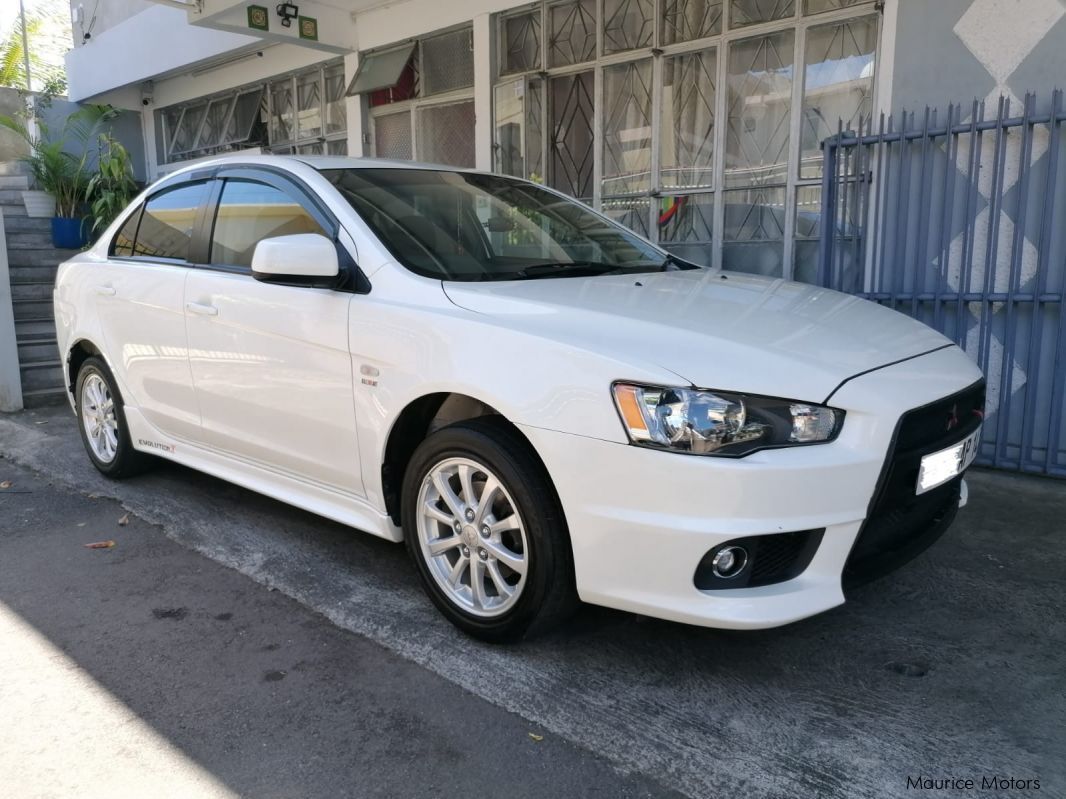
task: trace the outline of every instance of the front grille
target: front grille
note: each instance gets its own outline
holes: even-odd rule
[[[716,590],[762,586],[786,581],[795,578],[805,570],[811,561],[822,539],[824,529],[818,529],[744,537],[722,543],[710,550],[701,560],[694,577],[694,583],[699,590]],[[741,547],[747,554],[748,559],[746,567],[736,575],[728,578],[719,577],[712,572],[712,563],[715,555],[721,550],[731,546]]]
[[[961,476],[921,495],[915,493],[921,457],[959,442],[979,427],[983,416],[985,389],[983,380],[961,392],[904,414],[899,423],[868,514],[847,561],[843,577],[844,587],[852,587],[872,580],[898,568],[925,550],[941,536],[951,524],[957,510],[961,486]]]

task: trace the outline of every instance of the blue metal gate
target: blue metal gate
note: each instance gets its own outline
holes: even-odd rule
[[[840,132],[825,142],[818,282],[822,285],[857,294],[918,318],[952,338],[978,362],[988,381],[988,403],[979,463],[1007,469],[1066,477],[1066,431],[1063,424],[1066,381],[1066,313],[1062,307],[1066,261],[1066,161],[1062,124],[1066,118],[1061,91],[1054,91],[1049,106],[1038,113],[1037,97],[1028,94],[1016,115],[1005,98],[986,114],[985,103],[949,107],[944,122],[928,108],[920,118],[904,112],[899,120],[882,116],[876,129]]]

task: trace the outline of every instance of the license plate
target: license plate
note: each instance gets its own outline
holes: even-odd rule
[[[922,457],[916,488],[916,494],[920,495],[954,478],[964,471],[975,459],[978,451],[981,429],[979,428],[957,444]]]

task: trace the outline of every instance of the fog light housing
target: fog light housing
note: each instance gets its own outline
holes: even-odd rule
[[[799,576],[811,562],[823,537],[824,529],[771,533],[744,537],[720,542],[708,549],[700,560],[693,576],[694,586],[700,591],[731,590],[781,583]]]
[[[748,560],[748,554],[744,548],[737,546],[727,546],[720,549],[713,557],[711,566],[713,575],[723,579],[729,579],[738,576],[746,567]]]

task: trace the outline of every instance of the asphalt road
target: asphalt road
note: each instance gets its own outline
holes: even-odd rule
[[[283,739],[309,758],[324,752],[325,766],[283,769],[305,795],[324,794],[353,762],[343,752],[361,745],[390,763],[391,739],[405,755],[374,772],[376,789],[406,795],[453,789],[438,780],[454,751],[467,758],[465,769],[497,761],[509,766],[497,774],[557,781],[528,795],[636,795],[672,789],[690,796],[853,797],[913,796],[908,776],[1040,779],[1041,795],[1066,796],[1066,597],[1065,484],[1049,480],[973,471],[969,505],[937,547],[897,574],[855,592],[844,607],[789,627],[750,634],[702,630],[589,607],[560,633],[513,648],[495,648],[470,641],[441,619],[423,596],[401,548],[171,464],[135,480],[114,484],[97,475],[84,455],[68,410],[0,416],[0,454],[47,476],[55,485],[116,500],[181,547],[158,541],[207,582],[187,595],[170,595],[185,581],[140,579],[151,558],[133,560],[109,582],[140,597],[139,620],[121,635],[122,661],[154,675],[159,693],[202,685],[224,667],[249,679],[249,688],[217,681],[199,714],[175,704],[130,702],[103,662],[83,655],[93,676],[222,783],[251,794],[272,769],[274,758],[243,743],[218,756],[197,737],[213,714],[248,725],[280,746]],[[0,562],[0,600],[62,647],[45,596],[5,555]],[[269,693],[299,683],[320,639],[334,646],[314,681],[348,688],[341,701],[317,700],[307,687],[297,704],[260,706]],[[209,666],[172,674],[161,630],[190,630],[201,626],[185,640]],[[215,628],[232,629],[238,612],[256,627],[256,640],[280,645],[255,659]],[[344,728],[315,747],[299,724],[320,730]],[[127,547],[92,553],[70,542],[81,565],[85,555],[120,556]],[[152,610],[187,607],[184,619],[151,617]],[[207,587],[229,579],[246,587],[219,594]],[[64,567],[56,581],[79,579],[84,565]],[[356,738],[361,712],[380,721]],[[487,783],[483,795],[523,795],[512,791]],[[216,564],[229,567],[276,592],[263,591]],[[33,596],[37,611],[19,611],[22,594]],[[57,519],[76,521],[56,499]],[[271,735],[270,718],[291,726]],[[0,529],[8,529],[10,514],[0,507]],[[266,681],[267,671],[285,671],[284,678]],[[530,730],[546,737],[531,749]],[[13,495],[0,501],[18,503],[33,495]],[[288,618],[307,617],[308,632]],[[30,521],[18,537],[38,530]],[[233,612],[225,624],[213,616]]]
[[[308,797],[553,796],[640,797],[677,795],[650,779],[624,772],[611,762],[496,706],[366,638],[341,629],[313,610],[177,543],[112,500],[96,499],[53,485],[31,471],[0,460],[0,510],[0,795],[7,797]],[[113,547],[88,550],[84,544],[109,541]]]

